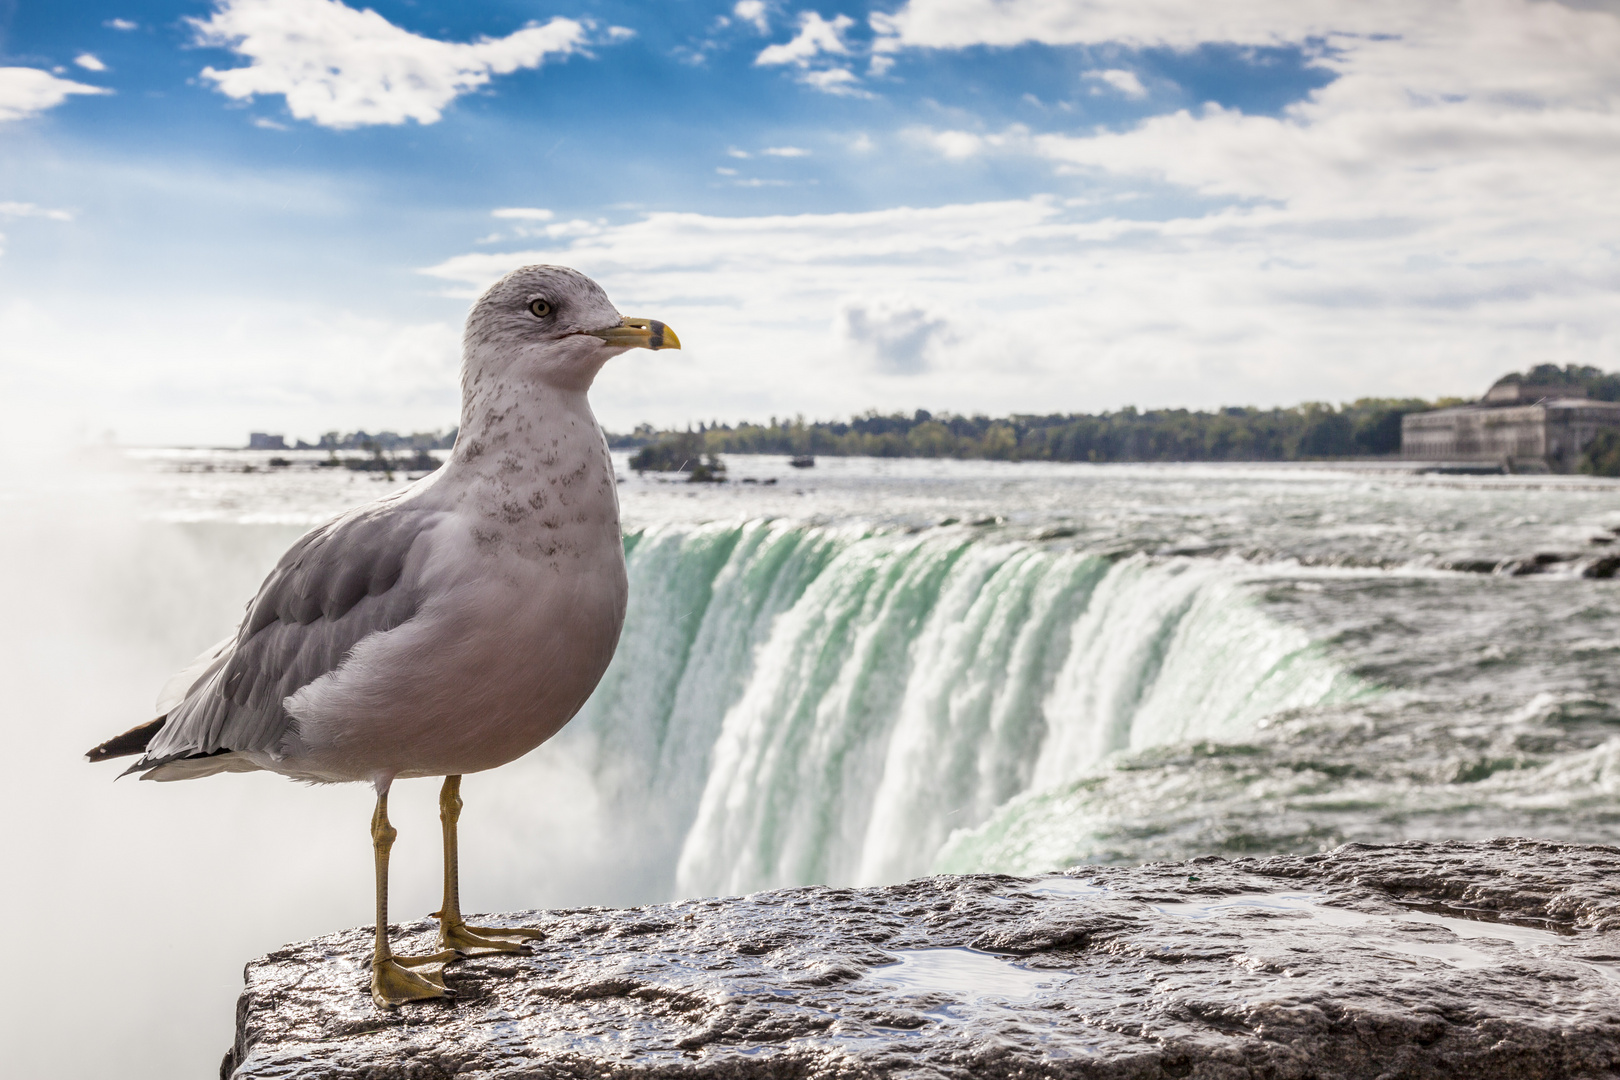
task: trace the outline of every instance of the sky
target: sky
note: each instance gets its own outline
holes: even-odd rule
[[[1000,414],[1478,394],[1499,374],[1542,362],[1620,366],[1620,2],[1534,0],[880,0],[876,4],[711,0],[384,0],[365,7],[332,0],[0,1],[0,422],[8,435],[146,444],[241,444],[251,429],[311,438],[326,430],[440,430],[456,422],[460,325],[470,301],[502,272],[535,261],[572,265],[600,280],[623,314],[664,319],[682,336],[682,352],[631,352],[608,365],[591,396],[608,429],[775,416],[842,417],[869,409]]]

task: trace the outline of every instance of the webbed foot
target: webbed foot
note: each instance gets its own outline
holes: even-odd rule
[[[470,956],[523,952],[527,941],[543,938],[542,932],[534,929],[472,926],[458,920],[442,923],[437,940],[440,947]]]
[[[423,956],[394,956],[374,961],[371,986],[373,999],[380,1008],[390,1009],[407,1002],[452,997],[455,993],[444,985],[443,972],[445,964],[458,958],[459,954],[453,951],[445,951]]]

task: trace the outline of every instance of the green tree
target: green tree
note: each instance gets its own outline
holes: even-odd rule
[[[1609,429],[1600,432],[1585,449],[1580,465],[1580,471],[1590,475],[1609,477],[1620,477],[1620,430]]]
[[[630,458],[629,467],[636,471],[688,471],[700,463],[706,451],[706,436],[695,432],[688,431],[681,433],[667,433],[654,442],[645,445]]]

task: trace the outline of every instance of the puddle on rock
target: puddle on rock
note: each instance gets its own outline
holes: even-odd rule
[[[898,987],[902,993],[933,993],[949,995],[963,1002],[990,999],[1011,1002],[1026,1002],[1045,995],[1074,976],[1067,973],[1029,969],[995,954],[963,947],[890,950],[886,951],[896,962],[872,968],[866,977]]]
[[[1322,903],[1329,897],[1319,893],[1255,893],[1229,895],[1206,904],[1176,903],[1150,905],[1160,913],[1186,918],[1203,919],[1256,910],[1304,914],[1314,921],[1342,928],[1397,929],[1403,924],[1417,923],[1443,927],[1461,939],[1492,939],[1510,942],[1518,948],[1537,950],[1583,966],[1612,981],[1620,981],[1620,968],[1611,963],[1569,955],[1571,937],[1551,931],[1514,924],[1454,917],[1414,909],[1397,916],[1377,915]],[[1358,935],[1358,940],[1387,952],[1439,959],[1460,968],[1480,968],[1500,964],[1503,958],[1464,945],[1404,940],[1378,934]]]
[[[1106,886],[1071,877],[1059,876],[1040,879],[1027,887],[1021,887],[1016,891],[1026,894],[1065,897],[1094,897],[1105,895],[1110,891]]]

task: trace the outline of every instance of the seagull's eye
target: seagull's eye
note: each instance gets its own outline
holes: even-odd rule
[[[553,310],[552,306],[546,299],[534,299],[529,305],[529,310],[537,317],[544,318],[551,314]]]

